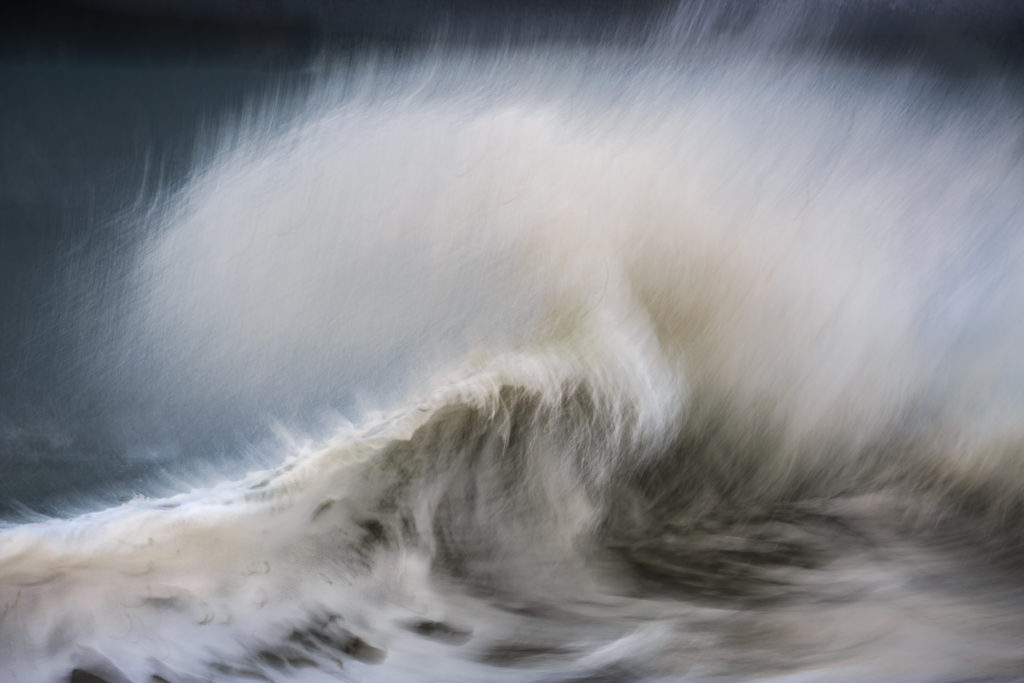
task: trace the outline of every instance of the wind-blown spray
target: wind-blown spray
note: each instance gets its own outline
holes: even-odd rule
[[[738,37],[716,35],[713,8],[681,16],[642,45],[434,49],[409,60],[368,59],[325,76],[303,100],[274,104],[234,125],[182,189],[161,201],[157,229],[138,248],[122,362],[158,392],[203,410],[326,386],[381,386],[360,399],[373,409],[320,443],[295,439],[277,467],[225,484],[69,519],[12,527],[0,536],[0,676],[17,681],[57,680],[76,669],[112,680],[569,680],[937,680],[970,675],[1020,676],[1021,619],[1015,515],[1021,508],[1021,231],[1024,202],[1018,89],[997,78],[951,92],[946,78],[912,66],[850,62],[818,48],[796,49],[777,16],[755,18]]]

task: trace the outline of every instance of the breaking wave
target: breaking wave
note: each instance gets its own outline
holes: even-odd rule
[[[880,65],[781,40],[774,15],[720,36],[705,12],[669,21],[642,45],[433,48],[408,59],[369,56],[323,72],[305,96],[268,101],[224,131],[182,189],[167,192],[147,217],[156,227],[136,249],[125,332],[114,345],[127,374],[145,378],[136,391],[172,395],[198,413],[232,405],[271,414],[273,396],[356,390],[355,409],[323,439],[288,435],[278,465],[235,481],[71,518],[11,526],[0,534],[0,676],[7,680],[301,681],[948,680],[963,676],[1024,677],[1018,516],[1024,503],[1021,222],[1024,212],[1020,89],[1003,77],[958,80],[911,62]]]

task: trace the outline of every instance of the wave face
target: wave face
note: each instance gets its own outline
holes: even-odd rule
[[[0,675],[4,680],[233,681],[1011,680],[1023,677],[1024,602],[1018,521],[1024,506],[1023,296],[1024,147],[1019,83],[995,68],[980,78],[942,73],[914,60],[880,63],[826,50],[833,26],[822,12],[762,13],[724,31],[716,9],[688,7],[639,40],[561,46],[435,47],[402,59],[367,57],[323,70],[308,95],[274,100],[227,128],[186,182],[137,219],[151,225],[122,287],[125,328],[110,343],[136,396],[160,396],[202,414],[235,409],[270,414],[274,397],[352,393],[354,409],[323,438],[289,432],[275,466],[234,481],[75,517],[8,526],[0,536]]]

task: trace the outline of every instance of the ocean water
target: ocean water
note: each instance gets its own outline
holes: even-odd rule
[[[0,537],[0,681],[909,681],[1024,681],[1024,583],[1019,524],[1024,508],[1024,94],[1018,70],[983,49],[938,63],[930,50],[862,50],[837,7],[793,4],[742,12],[708,3],[684,5],[644,27],[597,40],[434,40],[399,53],[373,49],[313,61],[296,75],[216,76],[220,111],[176,136],[188,149],[148,156],[113,181],[123,192],[93,219],[106,237],[60,245],[59,280],[44,297],[48,324],[29,325],[12,359],[68,378],[62,397],[10,400],[0,415],[4,465],[11,474]],[[931,10],[955,26],[959,4]],[[90,423],[90,439],[68,425]]]

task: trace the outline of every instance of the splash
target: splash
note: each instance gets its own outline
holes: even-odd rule
[[[278,398],[360,387],[362,414],[321,441],[294,437],[276,466],[236,481],[73,518],[11,527],[0,538],[0,673],[12,680],[334,680],[865,680],[1021,674],[1015,515],[1021,506],[1020,425],[1020,222],[1024,212],[1017,90],[997,79],[953,93],[946,78],[915,67],[851,63],[819,49],[796,50],[779,37],[778,16],[757,19],[739,37],[716,34],[713,9],[681,16],[639,46],[431,49],[411,60],[370,59],[327,73],[305,98],[269,104],[229,129],[183,188],[161,200],[156,228],[135,255],[129,331],[119,342],[124,365],[147,380],[145,389],[203,412],[231,404],[262,412]]]

